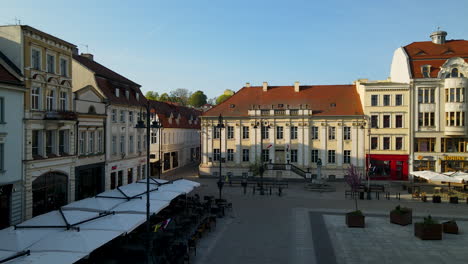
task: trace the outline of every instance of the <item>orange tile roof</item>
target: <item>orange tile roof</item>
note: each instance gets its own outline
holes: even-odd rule
[[[299,109],[306,106],[313,111],[313,116],[330,116],[353,115],[363,115],[363,112],[359,96],[354,85],[318,85],[314,86],[306,85],[301,87],[299,92],[294,92],[294,86],[269,86],[268,91],[264,92],[262,86],[244,87],[224,102],[212,108],[204,113],[203,116],[218,116],[221,114],[228,117],[231,116],[235,117],[248,116],[248,110],[255,106],[257,110],[260,105],[260,109],[272,109],[272,105],[277,109]],[[283,104],[283,108],[278,108],[278,104]]]
[[[171,102],[164,102],[149,100],[150,107],[155,109],[157,115],[164,128],[175,128],[196,129],[200,129],[200,121],[199,116],[201,115],[201,111],[188,107],[178,105]],[[169,122],[169,118],[172,114],[174,118],[177,118],[180,113],[180,118],[178,123],[174,120],[171,122]],[[192,118],[192,123],[189,122],[190,118]],[[195,124],[194,120],[198,121]]]
[[[410,59],[410,63],[412,78],[423,78],[421,66],[426,65],[431,65],[431,71],[430,76],[436,79],[441,66],[445,63],[447,59],[454,57],[460,57],[468,61],[468,41],[464,40],[449,40],[442,44],[436,44],[430,41],[418,42],[414,42],[404,47],[404,48]]]

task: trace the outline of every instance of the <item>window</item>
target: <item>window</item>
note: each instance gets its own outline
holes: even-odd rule
[[[335,150],[328,150],[328,163],[335,163]]]
[[[441,138],[441,152],[468,152],[468,138]]]
[[[311,162],[316,163],[318,161],[319,155],[318,150],[314,149],[315,150],[311,150]]]
[[[5,111],[4,98],[2,97],[0,97],[0,123],[4,123],[5,121]]]
[[[430,78],[430,70],[431,66],[429,65],[426,65],[422,66],[422,72],[423,78]]]
[[[122,135],[120,137],[120,153],[123,153],[124,155],[125,151],[125,137],[126,136]]]
[[[371,95],[371,106],[378,106],[378,95]]]
[[[227,161],[234,161],[234,150],[232,149],[228,149],[227,152]]]
[[[0,171],[4,171],[5,170],[4,163],[4,144],[2,143],[0,143]]]
[[[131,184],[133,181],[133,168],[128,168],[127,173],[127,184]]]
[[[448,88],[446,89],[445,90],[445,101],[448,102],[464,102],[464,100],[465,88]]]
[[[37,156],[39,156],[40,152],[39,154],[40,135],[40,131],[36,130],[32,130],[32,154],[33,158]]]
[[[249,160],[249,149],[243,149],[242,152],[242,161],[244,162],[248,162]]]
[[[124,110],[120,110],[120,122],[125,122],[125,111]]]
[[[118,97],[119,97],[120,93],[120,89],[118,88],[116,88],[115,91],[115,96]]]
[[[220,130],[221,130],[220,128],[215,126],[214,128],[213,126],[213,134],[214,132],[213,137],[215,139],[219,139],[220,137],[220,133],[221,135]]]
[[[234,127],[232,126],[228,126],[227,129],[227,138],[229,139],[233,139],[234,137]]]
[[[111,113],[111,118],[112,122],[116,122],[116,111],[114,108]]]
[[[401,137],[396,137],[395,140],[395,149],[398,150],[402,150],[402,145],[403,141],[402,143],[403,138]]]
[[[261,129],[261,133],[262,139],[268,139],[269,137],[269,127],[267,126],[262,126]]]
[[[125,90],[125,95],[128,101],[129,97],[129,93],[130,94],[129,90]]]
[[[398,128],[402,128],[403,126],[403,124],[402,115],[396,115],[395,118],[395,127]]]
[[[129,137],[129,151],[130,153],[134,153],[134,137],[135,136],[131,135]]]
[[[98,144],[97,149],[98,153],[103,153],[103,131],[99,130],[97,136],[98,134],[97,138]]]
[[[60,58],[60,72],[61,76],[67,77],[68,75],[68,60],[67,60],[64,58]]]
[[[83,155],[84,154],[86,153],[85,138],[86,140],[86,131],[80,131],[79,136],[79,154]]]
[[[349,164],[351,160],[351,151],[349,150],[344,150],[343,157],[343,163],[345,164]]]
[[[67,92],[62,92],[64,91],[60,92],[60,105],[59,103],[60,108],[58,108],[62,111],[66,111],[67,109]]]
[[[118,171],[118,175],[117,186],[119,187],[123,185],[123,170],[119,170],[121,171]]]
[[[319,134],[318,127],[314,126],[312,126],[311,129],[311,137],[314,141],[314,139],[318,139]]]
[[[451,72],[451,76],[452,78],[455,77],[459,77],[458,70],[457,68],[453,68]]]
[[[383,137],[383,149],[385,150],[389,150],[390,148],[390,137]]]
[[[46,130],[46,156],[49,156],[53,154],[54,150],[54,131],[50,130]]]
[[[378,128],[378,115],[372,115],[371,118],[371,128]]]
[[[446,126],[464,126],[464,112],[446,112]]]
[[[220,161],[220,149],[213,149],[213,161]]]
[[[434,126],[434,117],[435,113],[431,112],[427,112],[423,113],[420,112],[418,115],[418,125],[421,127],[427,127]]]
[[[403,105],[403,95],[401,94],[397,94],[395,98],[395,104],[396,106],[400,106]]]
[[[384,115],[383,118],[383,127],[386,128],[390,128],[390,115]]]
[[[51,89],[47,91],[46,100],[46,107],[47,111],[51,111],[54,110],[55,106],[54,104],[55,98],[54,90]]]
[[[290,135],[291,139],[297,139],[298,137],[298,127],[294,126],[291,126]]]
[[[378,147],[378,137],[371,137],[371,148],[372,150],[376,150]]]
[[[116,136],[112,136],[112,154],[117,154],[116,140]]]
[[[242,128],[243,134],[242,138],[244,139],[248,139],[249,137],[249,127],[247,126],[243,126]]]
[[[262,162],[268,162],[270,160],[269,155],[269,149],[263,149],[262,152]]]
[[[351,138],[351,127],[344,127],[343,132],[344,130],[343,139],[346,140],[350,140]]]
[[[50,54],[47,54],[47,72],[50,73],[55,73],[55,56]]]
[[[31,94],[31,109],[34,110],[39,110],[40,106],[40,88],[38,87],[32,87]]]
[[[419,88],[418,93],[418,103],[434,103],[435,99],[435,88]]]
[[[37,49],[33,48],[32,47],[31,54],[31,65],[32,69],[39,70],[41,70],[41,51]]]
[[[95,132],[93,131],[89,131],[88,136],[89,136],[88,141],[89,142],[88,145],[88,153],[94,153],[95,151]]]
[[[138,152],[141,152],[142,148],[141,147],[141,135],[138,135],[137,138],[137,148]]]
[[[295,162],[295,164],[298,160],[298,151],[293,149],[291,149],[291,162]]]
[[[336,128],[331,126],[329,127],[328,128],[328,139],[331,140],[335,140],[336,136]]]
[[[128,115],[129,119],[129,122],[132,123],[133,123],[133,111],[129,111]]]
[[[67,150],[66,147],[68,134],[68,130],[59,130],[59,155],[63,155],[65,154]]]
[[[283,139],[283,127],[281,126],[277,126],[276,129],[277,134],[276,132],[276,138],[279,139]]]
[[[414,150],[416,152],[434,152],[435,148],[435,138],[417,138],[415,139]]]
[[[157,143],[157,133],[155,132],[151,132],[151,144],[153,144]]]
[[[383,105],[385,106],[389,106],[390,104],[390,95],[384,95],[383,98]]]

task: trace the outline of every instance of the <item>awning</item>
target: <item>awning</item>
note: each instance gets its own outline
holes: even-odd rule
[[[82,200],[76,201],[62,207],[65,210],[77,210],[97,212],[106,211],[110,211],[115,207],[120,204],[125,202],[127,201],[123,199],[119,199],[99,198],[93,197],[91,198],[87,198]]]
[[[13,260],[6,262],[8,264],[32,264],[30,263],[39,264],[63,263],[74,263],[78,261],[89,254],[84,253],[70,252],[49,251],[47,252],[31,252],[30,255],[26,255],[16,258]],[[1,255],[0,259],[2,259]]]
[[[423,178],[429,181],[434,182],[438,182],[455,183],[459,183],[463,182],[463,180],[458,178],[451,177],[440,173],[438,173],[431,171],[415,171],[417,172],[412,172],[411,174],[417,177]]]
[[[122,233],[129,233],[142,224],[146,221],[146,215],[140,214],[113,214],[79,225],[80,230],[101,230],[114,231],[118,231]]]
[[[117,213],[140,214],[146,215],[146,200],[140,199],[134,199],[119,205],[112,210],[117,214]],[[152,214],[156,214],[160,212],[162,210],[169,205],[170,201],[154,200],[150,200],[150,213]]]

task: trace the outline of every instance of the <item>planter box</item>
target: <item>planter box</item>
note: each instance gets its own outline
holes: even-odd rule
[[[443,232],[445,233],[454,234],[458,234],[458,224],[457,226],[456,222],[444,222],[443,224],[442,222]]]
[[[414,235],[418,237],[422,240],[441,240],[442,238],[442,224],[432,224],[426,225],[422,223],[415,223],[414,226]]]
[[[400,225],[405,226],[412,223],[412,211],[410,210],[411,211],[402,214],[398,212],[393,212],[395,211],[390,212],[390,222],[395,224],[399,224]]]
[[[458,197],[450,197],[450,203],[454,204],[458,204]]]
[[[432,202],[435,203],[441,203],[441,197],[439,196],[432,196]]]
[[[347,213],[346,216],[346,223],[348,227],[355,227],[364,228],[365,226],[365,216],[363,215],[356,215],[352,213]]]

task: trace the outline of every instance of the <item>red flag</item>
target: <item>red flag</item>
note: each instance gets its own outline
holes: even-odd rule
[[[267,147],[268,150],[271,146],[272,148],[272,144],[269,144]]]

